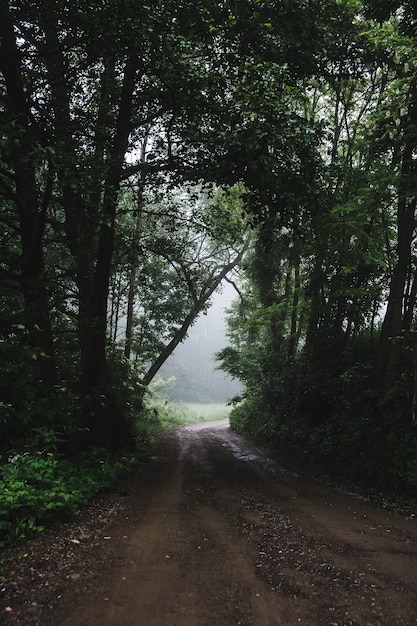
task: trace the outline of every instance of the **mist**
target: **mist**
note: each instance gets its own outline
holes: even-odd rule
[[[224,403],[240,393],[242,388],[238,381],[233,380],[220,370],[215,369],[218,364],[213,355],[227,345],[225,311],[236,297],[236,292],[229,283],[224,282],[220,292],[214,294],[211,305],[206,314],[202,314],[191,328],[186,339],[178,346],[158,373],[162,379],[167,380],[174,376],[175,381],[167,393],[169,400],[174,401],[207,403],[214,402]]]

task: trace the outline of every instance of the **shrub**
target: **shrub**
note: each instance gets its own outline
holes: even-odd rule
[[[134,464],[134,456],[112,457],[103,449],[94,449],[71,461],[57,452],[57,439],[52,431],[42,431],[41,435],[44,440],[49,437],[49,448],[11,453],[5,458],[0,458],[2,477],[0,481],[0,547],[33,533],[42,531],[45,526],[72,513],[85,505],[98,493],[114,484]]]

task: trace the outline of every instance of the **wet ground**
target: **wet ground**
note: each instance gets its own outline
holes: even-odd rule
[[[372,507],[364,499],[299,475],[263,451],[230,432],[226,421],[188,427],[161,434],[155,442],[152,460],[120,488],[124,491],[107,498],[59,529],[9,552],[3,579],[1,625],[10,626],[17,624],[53,626],[213,626],[338,625],[417,625],[417,526],[414,514],[402,515]]]

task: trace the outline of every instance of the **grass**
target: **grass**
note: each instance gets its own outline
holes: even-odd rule
[[[169,428],[173,428],[195,423],[222,420],[228,418],[231,408],[224,404],[216,403],[167,403],[164,408],[163,411],[159,410],[159,415],[163,429]]]
[[[188,416],[188,423],[190,423],[223,420],[228,418],[231,409],[232,408],[224,404],[216,403],[206,403],[202,404],[196,403],[183,403],[179,406],[183,407],[186,416]]]
[[[145,410],[139,415],[135,425],[135,431],[137,440],[140,445],[145,448],[149,446],[149,438],[161,431],[197,423],[215,421],[228,419],[231,408],[225,404],[217,403],[180,403],[169,402],[161,396],[153,396],[150,400]]]
[[[0,548],[40,531],[53,522],[65,518],[71,513],[88,504],[98,493],[114,484],[134,466],[135,456],[112,457],[104,450],[98,449],[86,452],[74,461],[63,456],[56,451],[60,436],[48,429],[38,429],[41,440],[32,448],[0,456]],[[138,444],[142,440],[145,452],[149,444],[149,437],[159,431],[194,423],[215,421],[228,418],[230,408],[222,404],[172,403],[159,399],[141,417],[137,424]]]

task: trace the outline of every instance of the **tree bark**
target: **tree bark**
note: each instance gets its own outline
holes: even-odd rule
[[[36,177],[36,151],[40,148],[38,132],[31,122],[30,110],[24,87],[19,52],[16,42],[12,21],[6,2],[0,4],[0,69],[5,81],[7,114],[15,126],[17,134],[10,149],[10,166],[14,180],[14,190],[10,190],[10,197],[17,209],[21,247],[21,285],[25,308],[25,324],[40,367],[40,374],[43,381],[49,387],[57,384],[57,376],[50,311],[44,268],[44,258],[43,241],[46,213],[51,193],[51,182],[49,175],[42,198]]]
[[[110,378],[106,354],[107,338],[107,311],[114,242],[115,220],[123,163],[129,140],[132,109],[132,101],[136,75],[136,59],[133,52],[126,62],[119,102],[116,131],[104,185],[104,196],[100,214],[101,225],[99,231],[97,254],[88,314],[89,330],[88,335],[84,336],[81,348],[85,357],[83,364],[83,381],[86,391],[96,399],[90,423],[91,433],[93,442],[113,446],[123,442],[127,434],[125,428],[123,417],[118,408]]]
[[[287,357],[290,362],[294,360],[297,348],[299,333],[298,329],[299,309],[300,276],[300,265],[298,259],[294,269],[294,279],[292,303],[291,316],[291,324],[287,352]]]
[[[60,160],[58,167],[58,178],[61,185],[63,206],[66,218],[65,226],[68,245],[75,262],[75,279],[78,290],[79,309],[78,314],[80,358],[80,386],[85,399],[84,422],[89,431],[89,440],[94,445],[117,446],[126,436],[123,417],[118,409],[109,371],[106,354],[107,340],[107,312],[114,243],[115,219],[122,171],[131,128],[132,102],[136,79],[137,53],[130,50],[125,61],[121,87],[115,71],[115,55],[104,58],[101,79],[101,92],[94,139],[94,167],[90,170],[90,159],[84,164],[77,155],[77,147],[71,120],[71,94],[67,79],[64,55],[58,35],[58,15],[47,14],[43,21],[47,44],[45,55],[48,71],[54,117],[54,133]],[[112,135],[113,139],[109,146],[109,139]]]
[[[134,311],[134,304],[136,284],[136,275],[137,273],[135,261],[130,262],[129,279],[129,283],[127,309],[125,339],[124,354],[126,359],[130,359],[131,353],[133,333],[134,323],[133,317]],[[143,196],[144,182],[144,178],[139,181],[139,187],[137,191],[136,214],[133,235],[133,247],[138,239],[141,227]],[[140,162],[144,163],[146,156],[146,150],[148,139],[148,135],[146,134],[141,147],[141,153]]]
[[[391,279],[387,307],[381,330],[378,360],[374,371],[377,386],[386,392],[394,386],[397,378],[404,335],[405,290],[411,261],[411,249],[415,228],[415,221],[416,199],[412,189],[414,185],[411,178],[415,175],[413,155],[415,142],[410,140],[410,135],[404,148],[401,169],[397,218],[397,260]],[[417,107],[415,104],[412,108],[412,122],[417,128]],[[417,92],[414,88],[414,96],[417,96]]]

